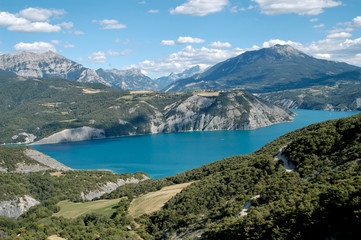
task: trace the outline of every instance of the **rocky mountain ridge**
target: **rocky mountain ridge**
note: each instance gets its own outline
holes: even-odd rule
[[[189,78],[179,80],[167,87],[165,92],[187,91],[191,91],[203,89],[225,90],[230,89],[245,89],[249,91],[259,93],[276,91],[306,87],[317,85],[331,85],[330,77],[339,74],[350,71],[357,71],[361,68],[344,63],[319,59],[309,56],[302,52],[288,45],[276,45],[270,48],[265,48],[253,51],[248,51],[238,56],[217,64],[202,73]],[[349,81],[358,81],[350,76]]]

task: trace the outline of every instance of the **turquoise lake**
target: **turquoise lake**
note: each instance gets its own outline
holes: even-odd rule
[[[159,178],[173,175],[226,157],[253,152],[269,142],[286,133],[310,124],[326,120],[350,116],[359,113],[355,111],[351,112],[337,112],[306,110],[294,110],[297,114],[293,122],[278,124],[253,130],[214,131],[202,132],[191,132],[173,133],[126,137],[113,138],[69,143],[42,145],[37,145],[31,146],[36,149],[56,159],[62,163],[74,169],[106,169],[118,173],[144,171],[153,178]]]

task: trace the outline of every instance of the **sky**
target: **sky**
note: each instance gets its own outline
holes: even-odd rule
[[[361,67],[361,0],[355,0],[223,0],[31,0],[0,0],[0,54],[16,53],[24,51],[33,52],[42,52],[53,51],[92,69],[128,69],[134,67],[141,69],[143,73],[153,78],[168,75],[172,72],[179,73],[197,64],[205,68],[250,50],[254,50],[279,44],[288,44],[308,54],[318,58],[345,62]]]

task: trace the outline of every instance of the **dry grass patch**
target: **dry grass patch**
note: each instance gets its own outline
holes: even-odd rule
[[[146,90],[142,90],[144,91],[130,91],[130,94],[143,94],[152,93],[155,91]]]
[[[112,216],[112,214],[116,212],[117,208],[116,206],[117,206],[121,198],[117,198],[119,199],[103,200],[93,201],[81,203],[76,203],[68,201],[69,200],[62,201],[57,204],[60,208],[60,211],[52,215],[54,216],[68,218],[75,218],[85,214],[94,213],[101,214],[107,216]]]
[[[46,239],[49,240],[67,240],[64,238],[60,237],[56,235],[51,235],[53,236],[50,236]]]
[[[82,88],[84,89],[82,89],[83,93],[90,94],[99,93],[104,91],[97,89]]]
[[[200,96],[208,97],[215,96],[219,96],[220,92],[199,92],[195,93],[195,95]]]
[[[154,212],[159,211],[164,205],[164,204],[177,194],[179,193],[186,187],[193,183],[194,182],[189,182],[191,183],[186,183],[169,186],[165,187],[158,191],[149,193],[142,196],[133,200],[129,208],[128,212],[131,216],[136,217],[138,217],[144,214],[150,214]]]
[[[61,172],[50,172],[50,175],[53,176],[59,177],[64,174]]]

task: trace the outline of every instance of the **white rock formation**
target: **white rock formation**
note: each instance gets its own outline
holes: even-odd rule
[[[100,197],[105,194],[113,191],[119,187],[126,184],[133,183],[138,183],[145,180],[149,179],[150,178],[144,175],[145,176],[141,179],[137,179],[133,178],[127,179],[126,180],[120,179],[116,182],[109,182],[103,185],[100,185],[97,190],[86,193],[82,192],[81,195],[81,197],[85,200],[92,200],[92,199]]]
[[[15,199],[8,201],[4,201],[0,202],[0,216],[5,216],[14,218],[18,218],[21,215],[27,211],[32,207],[37,205],[41,203],[40,202],[30,196],[26,195],[23,197],[19,197]]]
[[[66,129],[54,134],[53,134],[34,143],[32,144],[45,144],[58,143],[65,142],[82,141],[86,140],[104,138],[105,136],[104,130],[100,129],[93,128],[85,126],[85,127],[76,128],[72,129]]]

